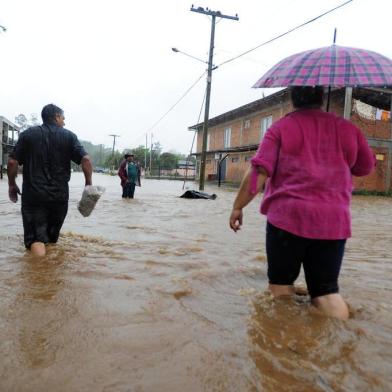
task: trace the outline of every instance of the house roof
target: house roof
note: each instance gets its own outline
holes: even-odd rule
[[[369,87],[365,88],[355,88],[353,92],[353,98],[357,99],[370,105],[381,109],[390,111],[391,107],[392,89],[390,88],[376,88]]]
[[[6,118],[6,117],[0,115],[0,121],[7,123],[7,124],[13,128],[18,131],[20,130],[20,127]]]
[[[176,163],[179,165],[186,166],[191,167],[189,166],[193,166],[196,164],[192,161],[184,160],[180,160]]]

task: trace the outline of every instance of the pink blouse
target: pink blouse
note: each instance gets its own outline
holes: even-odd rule
[[[253,168],[251,178],[251,192],[256,192],[257,166],[263,167],[268,174],[268,178],[264,195],[261,205],[261,213],[266,215],[269,222],[278,227],[299,236],[316,239],[343,239],[351,237],[351,220],[350,207],[352,188],[352,175],[365,176],[373,171],[376,161],[374,155],[361,131],[349,121],[318,109],[302,109],[290,113],[273,124],[266,133],[255,156],[251,161]]]

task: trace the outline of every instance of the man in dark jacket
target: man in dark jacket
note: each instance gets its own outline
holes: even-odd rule
[[[43,122],[43,126],[34,126],[21,133],[17,143],[9,157],[7,168],[9,188],[9,197],[12,202],[17,202],[20,191],[16,183],[18,165],[23,165],[22,206],[22,214],[24,230],[24,239],[25,245],[35,256],[44,256],[46,252],[45,244],[57,242],[61,228],[67,213],[68,207],[69,191],[68,184],[71,173],[71,161],[81,165],[85,178],[85,185],[92,185],[92,162],[75,134],[64,128],[64,115],[63,110],[52,104],[44,106],[41,114]]]

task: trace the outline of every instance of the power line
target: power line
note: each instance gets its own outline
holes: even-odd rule
[[[325,12],[285,32],[269,40],[264,42],[259,45],[240,54],[219,64],[216,68],[234,61],[241,57],[242,57],[261,47],[266,45],[282,37],[311,23],[336,10],[345,6],[354,0],[349,0],[344,3]],[[137,140],[146,133],[148,133],[156,127],[187,95],[206,73],[206,70],[185,92],[165,113],[161,118],[152,125],[148,130],[141,133],[138,137],[132,140]]]
[[[149,130],[147,132],[151,131],[155,126],[159,123],[176,107],[186,96],[201,79],[206,73],[206,71],[204,71],[200,76],[185,92],[176,102],[176,103],[171,106],[168,110],[157,122],[153,124]]]
[[[289,34],[292,32],[301,28],[308,24],[309,24],[336,10],[345,6],[349,3],[353,1],[354,0],[349,0],[344,3],[334,8],[327,11],[322,14],[307,21],[281,34],[273,38],[266,41],[261,44],[238,55],[219,64],[218,67],[220,67],[237,59],[255,50]]]
[[[143,134],[143,137],[145,133],[149,133],[151,131],[169,114],[186,96],[196,85],[207,72],[208,71],[204,71],[198,78],[182,95],[165,113],[165,114],[160,117],[148,130],[142,133],[136,138],[133,140],[138,140]]]

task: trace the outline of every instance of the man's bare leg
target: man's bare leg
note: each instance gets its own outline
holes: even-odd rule
[[[44,243],[42,242],[35,242],[32,244],[30,249],[33,256],[38,257],[42,257],[46,255],[46,248]]]
[[[295,294],[294,286],[292,285],[283,285],[269,284],[269,290],[272,294],[274,297],[287,296],[291,296]]]
[[[330,294],[318,297],[312,299],[312,305],[319,311],[327,316],[332,317],[343,320],[347,320],[349,317],[349,311],[348,307],[346,303],[343,299],[339,293],[333,293],[335,294]]]

